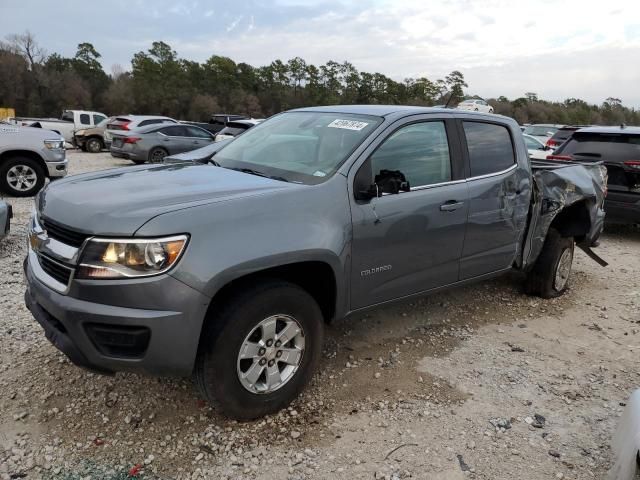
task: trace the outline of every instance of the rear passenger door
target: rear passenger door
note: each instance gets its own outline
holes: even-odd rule
[[[373,143],[365,153],[367,160],[359,167],[352,183],[354,192],[376,182],[382,193],[381,197],[368,200],[356,200],[351,194],[351,209],[353,226],[351,288],[351,308],[356,309],[453,283],[457,281],[468,207],[466,186],[463,176],[459,145],[454,120],[423,116],[400,122]],[[385,172],[402,172],[411,189],[397,193],[388,193],[379,178],[386,176]]]
[[[502,124],[468,119],[458,120],[459,129],[463,143],[463,153],[466,158],[467,182],[469,197],[469,209],[460,270],[460,279],[463,280],[509,268],[515,259],[519,239],[526,222],[526,210],[519,208],[519,175],[511,129]]]

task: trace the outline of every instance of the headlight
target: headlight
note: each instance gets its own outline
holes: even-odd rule
[[[93,238],[87,242],[81,255],[79,268],[75,277],[82,279],[106,279],[150,276],[166,272],[176,264],[185,248],[188,240],[188,235],[178,235],[170,237],[149,239],[107,239]]]
[[[49,149],[64,149],[64,140],[62,139],[58,139],[56,140],[44,140],[45,147]]]

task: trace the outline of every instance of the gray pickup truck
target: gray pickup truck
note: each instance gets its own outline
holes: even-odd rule
[[[46,178],[59,178],[65,176],[67,172],[67,162],[63,139],[59,133],[39,128],[10,125],[6,123],[0,123],[0,191],[15,196],[22,197],[35,195],[44,185]]]
[[[505,117],[444,109],[391,106],[335,106],[300,109],[279,114],[223,145],[210,148],[204,161],[196,150],[176,163],[125,168],[74,176],[51,184],[38,195],[29,230],[30,246],[25,264],[27,305],[49,339],[75,363],[98,372],[137,371],[161,375],[193,375],[204,396],[233,418],[251,419],[279,410],[294,398],[310,379],[320,359],[325,322],[391,302],[489,278],[514,269],[527,272],[526,291],[546,298],[560,295],[567,289],[575,243],[601,262],[591,250],[602,230],[606,171],[601,165],[551,162],[531,163],[517,122]]]

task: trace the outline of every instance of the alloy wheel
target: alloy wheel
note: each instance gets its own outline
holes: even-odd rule
[[[237,360],[237,374],[240,382],[244,388],[253,393],[260,394],[266,394],[271,393],[287,384],[294,376],[300,365],[304,354],[305,342],[304,333],[301,326],[293,316],[278,314],[266,318],[257,324],[242,343]]]
[[[13,166],[7,171],[6,178],[8,184],[16,191],[25,192],[33,189],[37,182],[37,174],[34,169],[27,165],[22,165],[18,164]]]

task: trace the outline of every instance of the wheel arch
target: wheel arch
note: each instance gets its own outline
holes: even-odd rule
[[[582,199],[565,207],[557,213],[549,227],[557,230],[562,237],[574,237],[578,244],[588,235],[591,230],[591,217],[590,212],[591,210],[590,203],[594,200],[590,199]]]
[[[31,150],[19,149],[12,149],[0,153],[0,165],[4,162],[14,158],[25,157],[29,158],[35,161],[39,164],[42,169],[45,176],[49,177],[47,166],[44,160],[39,153],[35,152]]]

